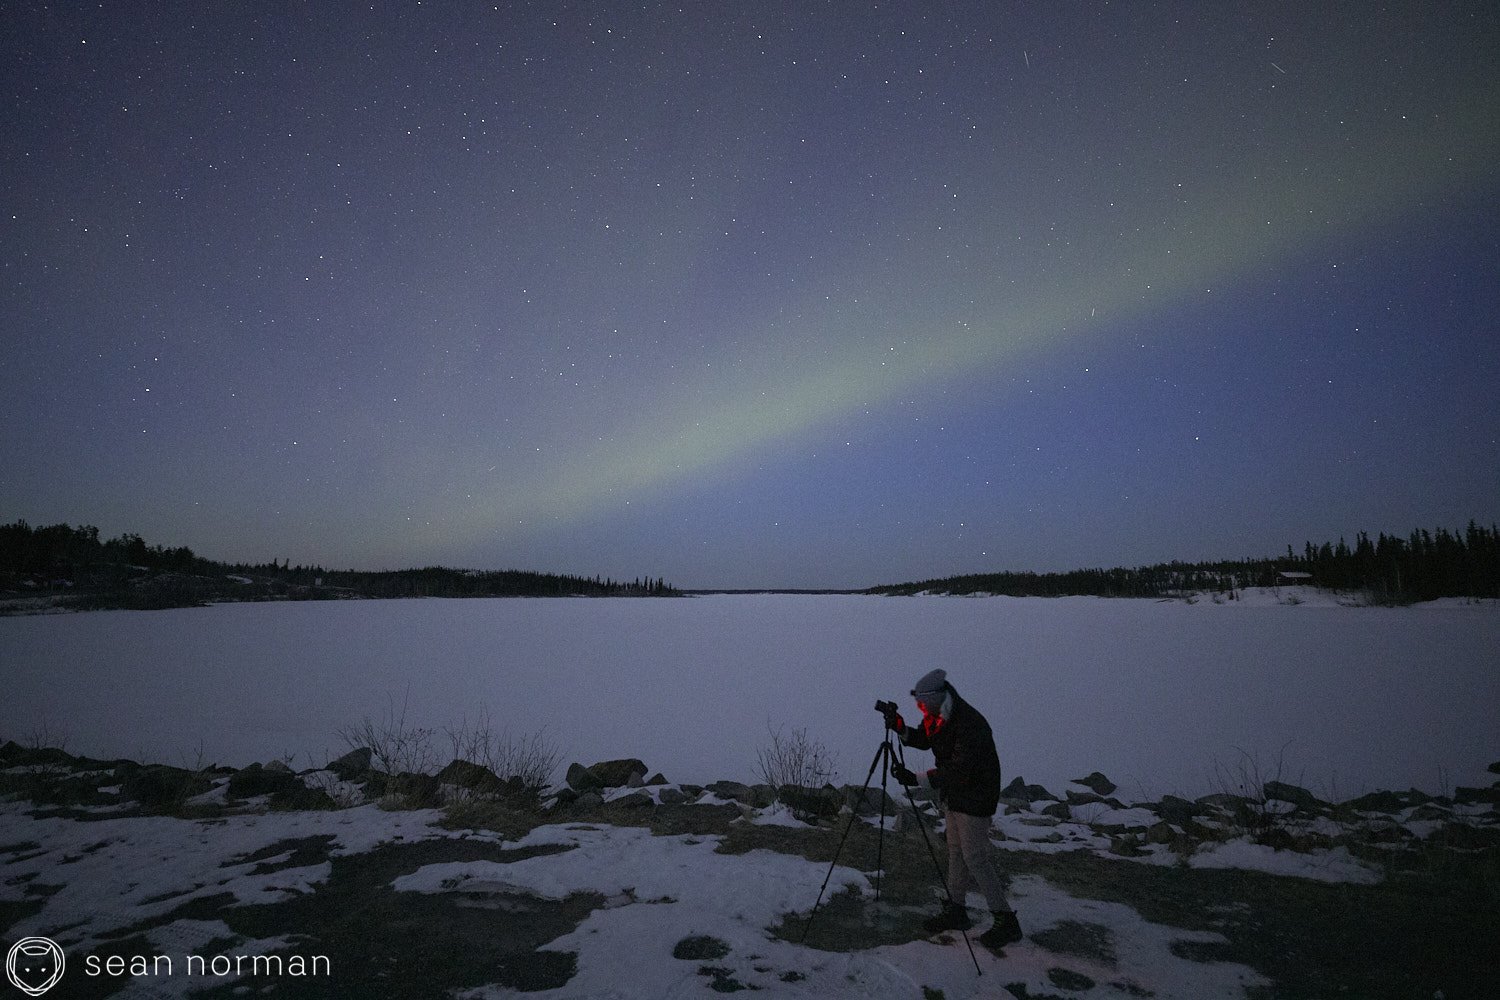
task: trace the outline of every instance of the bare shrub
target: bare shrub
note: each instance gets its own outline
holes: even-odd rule
[[[336,733],[352,749],[369,748],[380,770],[392,775],[403,773],[426,774],[433,773],[438,765],[433,743],[435,732],[432,728],[415,726],[407,723],[407,699],[397,713],[392,699],[382,720],[378,722],[367,716],[358,724],[339,728]]]
[[[833,782],[837,775],[835,758],[822,743],[809,738],[805,729],[796,729],[786,736],[784,725],[772,728],[768,720],[771,743],[758,752],[756,773],[779,794],[783,786],[817,788]]]
[[[496,732],[487,709],[483,709],[472,723],[466,717],[459,727],[446,729],[452,749],[452,759],[462,760],[485,767],[504,781],[516,779],[528,790],[539,791],[550,785],[561,758],[560,752],[544,732],[515,736],[507,730]]]
[[[1291,840],[1294,834],[1301,832],[1308,819],[1283,801],[1269,797],[1266,790],[1268,785],[1283,783],[1287,743],[1278,752],[1274,766],[1263,766],[1258,756],[1237,747],[1238,760],[1230,766],[1216,759],[1214,765],[1215,781],[1220,793],[1234,802],[1229,814],[1236,833],[1251,836],[1257,843],[1279,845]],[[1299,773],[1298,781],[1290,783],[1300,786],[1303,778]]]

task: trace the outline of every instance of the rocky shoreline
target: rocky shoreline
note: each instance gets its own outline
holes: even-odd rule
[[[767,818],[815,826],[836,824],[852,812],[875,824],[882,813],[896,831],[910,823],[914,805],[930,824],[941,814],[930,793],[913,788],[911,802],[894,783],[883,801],[880,788],[775,786],[723,780],[704,785],[673,783],[635,757],[569,766],[562,784],[537,789],[460,758],[433,774],[387,773],[374,766],[371,748],[357,748],[322,767],[295,771],[284,762],[195,769],[73,756],[58,748],[25,748],[13,741],[0,745],[0,793],[31,802],[35,815],[79,819],[157,815],[202,819],[258,811],[332,810],[370,804],[392,809],[493,807],[545,823],[580,817],[622,817],[672,806],[731,806],[744,819]],[[1312,852],[1344,847],[1365,853],[1436,847],[1458,851],[1500,851],[1500,764],[1488,768],[1498,778],[1490,787],[1458,787],[1449,795],[1431,795],[1417,790],[1373,792],[1342,802],[1325,801],[1303,787],[1272,780],[1238,792],[1217,792],[1193,800],[1171,795],[1147,802],[1125,802],[1114,783],[1098,771],[1072,781],[1060,794],[1017,777],[1004,787],[993,833],[999,843],[1043,849],[1094,848],[1125,859],[1166,852],[1184,861],[1207,848],[1238,840],[1280,851]]]

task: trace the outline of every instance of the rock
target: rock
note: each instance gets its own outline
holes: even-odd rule
[[[667,785],[669,782],[662,773],[658,772],[644,783],[650,787]]]
[[[193,771],[162,765],[120,767],[117,772],[122,795],[140,803],[150,810],[165,810],[178,807],[187,799],[211,790],[212,782],[205,776]]]
[[[1370,793],[1346,803],[1350,807],[1363,812],[1397,813],[1409,808],[1433,801],[1431,797],[1414,789],[1406,792],[1383,791]]]
[[[1273,780],[1265,782],[1263,789],[1264,799],[1289,802],[1306,812],[1321,812],[1327,808],[1328,804],[1319,799],[1305,788]]]
[[[1488,804],[1500,807],[1500,787],[1484,788],[1477,788],[1460,786],[1455,789],[1454,796],[1455,802],[1462,805],[1479,804]]]
[[[305,790],[306,786],[301,779],[287,771],[264,768],[258,764],[254,764],[238,771],[229,779],[227,793],[229,798],[240,799],[280,793],[293,793],[299,790]]]
[[[580,811],[586,811],[602,807],[603,803],[603,797],[596,791],[587,791],[579,794],[572,804],[574,808]]]
[[[646,765],[638,759],[621,759],[595,763],[589,770],[599,782],[601,787],[641,787],[644,778],[648,771]]]
[[[1492,850],[1500,848],[1500,829],[1493,827],[1483,827],[1460,823],[1449,823],[1443,829],[1442,833],[1438,835],[1448,847],[1461,850]]]
[[[1116,785],[1100,772],[1094,771],[1085,777],[1078,779],[1073,779],[1073,783],[1088,788],[1096,794],[1102,796],[1112,795],[1117,789]]]
[[[1063,821],[1071,820],[1071,811],[1068,804],[1054,801],[1043,808],[1041,811],[1043,815],[1050,816]]]
[[[658,792],[660,804],[667,805],[676,805],[685,803],[690,800],[688,796],[681,788],[667,787]]]
[[[265,765],[265,770],[272,771],[291,774],[293,772],[290,766],[282,760],[272,760]]]
[[[361,747],[350,751],[327,765],[326,770],[331,771],[344,781],[352,781],[371,769],[373,753],[370,747]]]
[[[1132,835],[1112,837],[1110,849],[1110,853],[1122,857],[1139,857],[1147,853],[1142,850],[1136,837]]]
[[[1500,775],[1500,760],[1489,765],[1487,769],[1489,773]],[[8,745],[14,745],[13,743]],[[1,756],[0,759],[4,759]]]
[[[1177,832],[1170,823],[1163,821],[1152,825],[1146,830],[1146,841],[1150,844],[1163,845],[1172,843],[1178,836]]]
[[[706,790],[719,798],[747,804],[752,804],[753,794],[749,786],[739,782],[729,781],[717,781],[706,786]]]
[[[1270,847],[1277,851],[1293,849],[1296,845],[1295,839],[1289,831],[1281,827],[1273,827],[1263,831],[1254,838],[1254,842],[1261,845]]]
[[[579,763],[575,762],[569,766],[566,773],[565,780],[568,787],[577,792],[583,792],[594,791],[604,786],[592,770]]]
[[[386,784],[386,794],[405,798],[408,804],[420,807],[434,806],[439,804],[440,784],[435,776],[405,772],[390,777]]]
[[[1199,812],[1197,806],[1191,801],[1172,795],[1165,795],[1160,802],[1151,807],[1164,821],[1186,827]]]
[[[832,818],[837,816],[844,802],[842,794],[831,786],[815,789],[789,785],[783,785],[779,790],[780,801],[787,805],[799,819]]]
[[[1196,804],[1227,815],[1237,815],[1249,808],[1250,800],[1246,797],[1230,793],[1214,793],[1200,797],[1196,800]]]
[[[1029,803],[1054,800],[1058,798],[1042,786],[1035,784],[1026,784],[1023,778],[1018,777],[1002,790],[1002,797]]]
[[[361,786],[362,793],[367,800],[377,800],[386,796],[391,776],[379,771],[368,771],[363,774],[364,780]]]
[[[751,798],[749,804],[756,808],[766,808],[774,804],[776,800],[776,791],[770,784],[757,784],[750,787]]]
[[[604,803],[606,809],[614,811],[627,811],[654,807],[655,803],[650,794],[642,790],[637,790]]]
[[[899,807],[897,801],[879,787],[870,787],[846,785],[840,791],[846,806],[859,816],[873,816],[881,812],[883,796],[885,812],[892,815]]]
[[[501,779],[495,773],[480,765],[461,759],[454,759],[435,776],[439,784],[448,784],[481,792],[492,793],[500,791],[502,787]]]
[[[1068,805],[1075,806],[1093,804],[1103,804],[1113,809],[1124,809],[1124,805],[1115,798],[1102,796],[1089,792],[1078,792],[1072,789],[1068,789],[1065,794]]]

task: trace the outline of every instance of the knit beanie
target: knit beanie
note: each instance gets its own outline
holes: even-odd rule
[[[912,689],[911,694],[920,700],[936,703],[940,694],[946,689],[946,673],[944,669],[939,668],[931,671],[923,676]]]

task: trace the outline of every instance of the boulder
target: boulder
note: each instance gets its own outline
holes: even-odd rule
[[[439,805],[440,791],[440,783],[435,776],[416,773],[404,772],[390,777],[386,782],[386,795],[402,797],[411,805],[421,807]]]
[[[1494,827],[1476,826],[1464,823],[1450,823],[1443,828],[1442,834],[1437,834],[1448,847],[1461,850],[1490,851],[1500,848],[1500,830]]]
[[[480,765],[461,759],[455,759],[442,769],[435,777],[439,784],[447,784],[486,793],[495,793],[501,790],[502,784],[501,779],[492,771]]]
[[[1489,773],[1500,775],[1500,760],[1489,765],[1487,769]]]
[[[575,792],[585,792],[594,791],[604,786],[591,770],[580,763],[575,762],[568,767],[565,777],[566,785]]]
[[[628,811],[655,807],[655,803],[650,794],[642,790],[637,790],[604,803],[605,808],[612,811]]]
[[[150,810],[174,809],[187,799],[211,790],[213,784],[206,776],[194,771],[162,765],[119,767],[116,772],[123,797],[137,801]]]
[[[301,779],[288,771],[265,768],[256,763],[240,770],[229,778],[227,793],[229,798],[240,799],[280,793],[293,793],[300,789],[305,790],[306,786]]]
[[[689,797],[681,788],[671,787],[665,787],[658,793],[660,803],[664,805],[674,805],[683,804],[689,801]]]
[[[878,787],[847,785],[839,790],[846,806],[857,815],[870,816],[880,814],[883,800],[885,812],[889,815],[898,810],[899,806],[895,799]]]
[[[1398,813],[1408,808],[1433,802],[1432,797],[1413,789],[1406,792],[1383,791],[1370,793],[1346,803],[1350,807],[1363,812]]]
[[[573,809],[579,811],[587,811],[602,807],[604,798],[596,791],[588,791],[579,794],[572,804]]]
[[[705,789],[719,798],[752,805],[753,795],[750,786],[738,782],[721,780],[710,784]]]
[[[778,795],[781,802],[788,806],[799,819],[832,818],[837,816],[844,803],[842,794],[830,785],[815,789],[789,785],[781,785]]]
[[[589,770],[599,782],[601,787],[611,788],[616,787],[641,787],[648,770],[645,764],[638,759],[622,759],[595,763]]]
[[[1460,786],[1454,789],[1454,801],[1461,805],[1486,804],[1500,807],[1500,787],[1482,788]]]
[[[1107,796],[1112,795],[1118,787],[1099,771],[1095,771],[1083,778],[1073,779],[1073,783],[1088,788],[1099,796]]]
[[[285,762],[281,760],[272,760],[265,765],[265,770],[290,774],[294,773],[289,765]]]
[[[1299,786],[1272,780],[1264,783],[1263,790],[1264,799],[1291,802],[1300,810],[1307,812],[1320,812],[1327,808],[1328,804],[1319,799],[1306,789]]]
[[[1186,827],[1199,812],[1198,807],[1191,801],[1172,795],[1166,795],[1160,801],[1151,807],[1164,821]]]
[[[1068,804],[1054,801],[1045,806],[1041,811],[1042,815],[1053,817],[1059,820],[1067,821],[1071,819],[1071,811]]]
[[[1022,800],[1028,803],[1055,800],[1056,796],[1042,786],[1035,784],[1026,784],[1023,778],[1017,777],[1002,790],[1002,797],[1009,799]]]
[[[326,770],[331,771],[343,781],[353,781],[371,769],[373,753],[370,747],[361,747],[350,751],[327,765]]]
[[[1106,797],[1090,792],[1078,792],[1072,789],[1068,789],[1065,794],[1068,805],[1075,806],[1093,804],[1103,804],[1112,809],[1124,809],[1123,804],[1113,797]]]
[[[1146,832],[1146,843],[1161,845],[1173,843],[1177,837],[1177,833],[1170,823],[1163,821],[1152,825]]]
[[[661,772],[658,772],[645,782],[648,787],[661,786],[669,784],[669,782]]]

